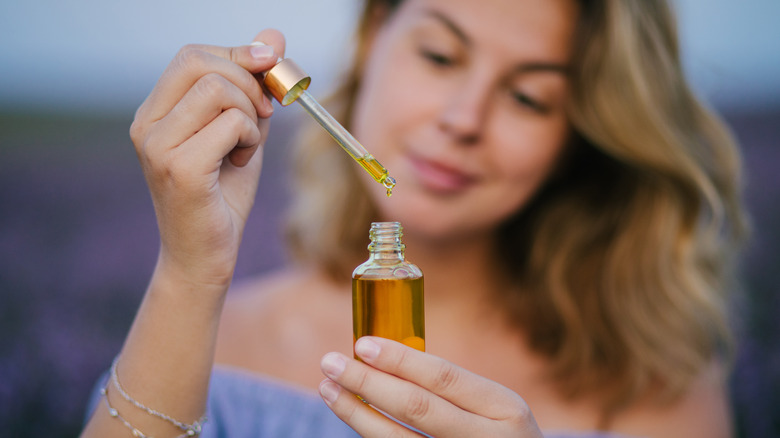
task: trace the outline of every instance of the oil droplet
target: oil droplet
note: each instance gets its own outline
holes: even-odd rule
[[[393,188],[394,188],[396,184],[396,180],[393,178],[389,176],[387,176],[384,180],[382,184],[386,189],[386,193],[389,198],[392,194]]]

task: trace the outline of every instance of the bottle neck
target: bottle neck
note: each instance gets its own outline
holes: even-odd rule
[[[404,260],[405,245],[401,242],[402,228],[399,222],[373,222],[369,234],[370,234],[371,242],[368,247],[370,258],[375,259],[390,260],[395,259],[400,260]]]

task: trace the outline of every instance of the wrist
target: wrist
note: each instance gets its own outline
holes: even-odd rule
[[[169,296],[189,302],[193,300],[204,303],[221,303],[231,284],[233,271],[232,267],[221,270],[203,269],[196,265],[167,256],[164,251],[161,251],[150,282],[148,294]]]
[[[152,279],[166,285],[167,289],[172,287],[191,293],[214,295],[218,296],[226,293],[232,282],[237,257],[233,256],[191,257],[176,255],[166,250],[164,245],[160,251]]]

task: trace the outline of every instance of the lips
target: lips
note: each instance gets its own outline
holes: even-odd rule
[[[467,189],[479,180],[476,175],[468,171],[458,167],[438,161],[419,157],[412,157],[411,162],[419,182],[425,187],[435,192],[449,194],[453,194]]]

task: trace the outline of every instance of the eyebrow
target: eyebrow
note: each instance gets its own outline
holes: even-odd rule
[[[570,74],[570,67],[564,64],[551,63],[539,62],[533,62],[531,63],[525,63],[518,66],[515,70],[516,73],[526,73],[545,72],[560,73],[566,75]]]
[[[461,28],[454,22],[450,18],[438,11],[432,9],[428,9],[427,12],[428,15],[438,20],[454,34],[464,45],[469,46],[471,45],[471,40]]]
[[[569,74],[570,70],[569,66],[564,64],[543,62],[533,62],[529,63],[524,63],[518,66],[515,70],[516,73],[523,73],[546,72],[561,73],[565,75]],[[471,40],[468,36],[457,24],[444,14],[434,9],[429,9],[425,12],[431,17],[436,19],[452,32],[465,46],[469,47],[471,44]]]

